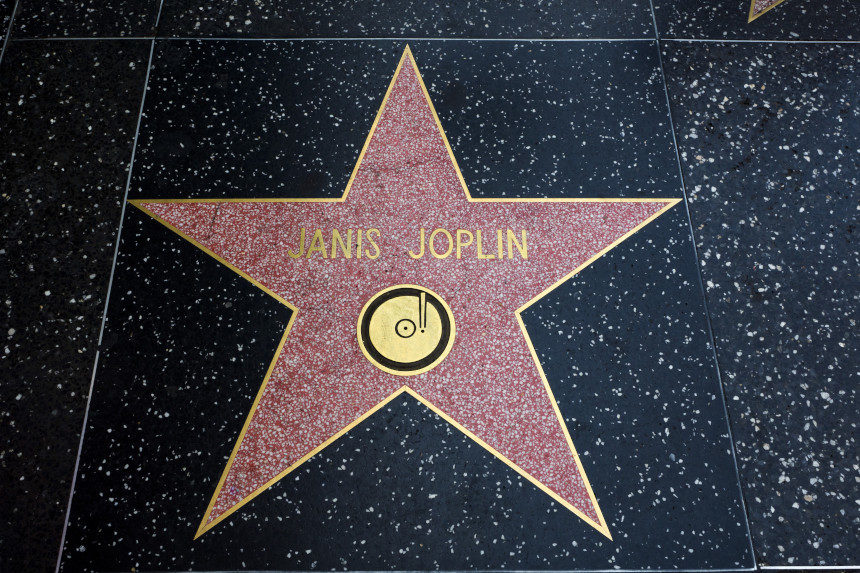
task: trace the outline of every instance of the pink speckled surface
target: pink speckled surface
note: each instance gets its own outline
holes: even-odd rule
[[[345,202],[250,202],[142,203],[142,207],[278,294],[298,309],[291,331],[206,521],[211,523],[402,386],[408,386],[592,520],[602,525],[516,317],[516,310],[666,206],[668,202],[469,202],[464,192],[412,66],[407,62],[402,68]],[[360,351],[355,326],[363,305],[377,292],[395,284],[417,284],[437,292],[453,310],[457,332],[451,353],[431,371],[408,378],[385,373],[370,363]],[[477,260],[473,243],[461,257],[411,259],[407,253],[416,247],[419,228],[436,229],[484,231],[485,252],[495,254],[495,229],[528,231],[528,259]],[[380,229],[379,258],[291,258],[287,249],[296,249],[300,229],[322,229],[330,255],[331,229]],[[599,477],[591,476],[599,497]]]
[[[754,0],[752,12],[752,18],[757,16],[771,7],[783,1],[781,0]]]

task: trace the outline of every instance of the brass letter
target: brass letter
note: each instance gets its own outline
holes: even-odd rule
[[[486,255],[482,253],[482,236],[481,231],[479,228],[477,231],[477,259],[495,259],[495,255],[490,254]]]
[[[429,243],[431,254],[436,258],[443,259],[449,256],[453,250],[454,244],[452,236],[446,229],[436,229],[431,233]],[[444,254],[440,254],[436,251],[434,241],[436,236],[441,233],[444,234],[448,241],[448,247]]]
[[[472,244],[474,239],[473,234],[467,230],[457,229],[457,249],[456,258],[459,259],[461,258],[461,252],[463,247],[466,247]],[[463,237],[467,237],[469,241],[464,243],[462,240]]]
[[[306,257],[310,258],[312,254],[318,252],[322,254],[323,258],[328,258],[328,256],[321,229],[315,230],[308,249]]]
[[[371,254],[366,251],[365,253],[369,259],[377,259],[380,255],[380,250],[377,244],[371,236],[375,234],[378,238],[381,232],[377,229],[373,228],[367,231],[367,239],[375,250],[375,254]]]
[[[425,239],[425,229],[421,227],[420,232],[420,249],[417,255],[410,250],[409,253],[410,257],[414,259],[418,259],[424,256],[425,247],[424,243]]]
[[[522,243],[518,242],[515,233],[509,229],[507,231],[507,237],[508,255],[509,259],[513,259],[513,245],[516,245],[517,250],[519,251],[523,259],[528,259],[526,236],[526,230],[521,230],[522,239]]]
[[[346,258],[351,258],[352,229],[347,229],[347,237],[345,245],[341,234],[337,229],[333,229],[332,234],[331,258],[337,258],[337,246],[339,245],[341,250]]]
[[[299,253],[295,253],[290,249],[288,249],[288,255],[292,258],[299,258],[303,256],[305,249],[305,229],[301,227],[300,238],[300,249]]]

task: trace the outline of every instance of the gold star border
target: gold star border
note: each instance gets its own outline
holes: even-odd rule
[[[408,44],[404,50],[364,144],[343,195],[338,198],[215,199],[149,199],[128,200],[131,204],[259,288],[292,310],[293,314],[282,337],[229,458],[194,537],[196,539],[233,514],[243,506],[262,493],[398,396],[407,393],[484,448],[612,542],[612,537],[575,446],[521,316],[522,312],[641,229],[683,200],[679,198],[489,198],[473,198],[470,193]],[[599,520],[595,521],[471,432],[424,397],[405,385],[392,393],[375,406],[288,467],[244,499],[214,520],[207,522],[266,387],[270,376],[285,344],[298,309],[269,288],[146,208],[147,203],[310,202],[344,202],[347,197],[388,100],[396,79],[404,65],[411,65],[415,72],[468,202],[508,203],[527,202],[659,202],[668,204],[537,295],[516,311],[517,320],[557,417]]]

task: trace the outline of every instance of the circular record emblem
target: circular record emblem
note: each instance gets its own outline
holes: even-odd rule
[[[415,285],[397,285],[380,291],[367,302],[359,315],[358,326],[358,341],[363,352],[370,362],[384,371],[398,375],[414,375],[431,370],[445,358],[452,347],[455,331],[453,316],[447,304],[434,291]]]

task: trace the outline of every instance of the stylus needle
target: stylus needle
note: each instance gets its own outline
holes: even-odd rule
[[[423,331],[426,327],[426,293],[421,292],[419,296],[419,328]]]

